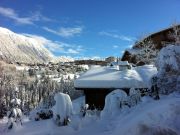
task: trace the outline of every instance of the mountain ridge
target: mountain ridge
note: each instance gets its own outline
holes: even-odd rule
[[[6,28],[0,27],[0,60],[6,61],[9,62],[32,63],[37,63],[54,62],[58,62],[62,61],[63,62],[70,61],[74,60],[67,57],[62,56],[58,57],[54,56],[45,46],[42,42],[40,42],[32,37],[27,36],[22,34],[18,34]]]

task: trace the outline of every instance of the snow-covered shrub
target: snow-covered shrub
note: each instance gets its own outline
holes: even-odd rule
[[[157,83],[158,79],[157,74],[156,74],[152,76],[151,79],[151,87],[149,92],[149,96],[153,97],[155,100],[159,100],[160,99],[159,94],[159,89],[157,84],[158,82]]]
[[[18,105],[19,107],[21,103],[21,100],[17,98],[15,98],[11,100],[11,104],[14,106]]]
[[[85,117],[87,111],[89,106],[88,104],[83,105],[85,106],[81,106],[80,114],[84,117]]]
[[[57,93],[54,98],[56,102],[55,107],[54,105],[52,109],[53,111],[53,117],[57,125],[61,126],[62,125],[67,125],[67,123],[69,119],[72,114],[72,103],[70,98],[69,95],[62,93]]]
[[[17,107],[13,107],[10,111],[9,110],[7,114],[8,120],[8,125],[7,123],[8,129],[9,129],[13,128],[14,124],[16,124],[20,123],[22,126],[22,113],[21,109],[20,109]]]
[[[112,115],[116,113],[120,108],[123,108],[125,102],[127,102],[127,96],[126,92],[125,92],[122,90],[118,89],[113,91],[107,95],[105,101],[105,105],[103,111],[101,112],[101,116]]]
[[[39,121],[40,120],[49,119],[53,117],[53,113],[52,110],[47,109],[43,109],[39,111],[38,111],[35,116],[34,119],[34,120]]]
[[[87,110],[85,116],[91,116],[100,117],[100,115],[101,111],[97,109],[93,109],[95,110]]]
[[[5,116],[6,116],[7,111],[7,107],[5,106],[5,102],[4,101],[0,101],[0,119],[1,119]]]
[[[129,106],[133,106],[137,104],[139,101],[140,103],[141,98],[141,94],[140,90],[135,90],[135,88],[131,88],[129,91],[128,104]]]
[[[168,94],[176,90],[176,87],[178,83],[178,78],[180,75],[180,46],[169,45],[169,46],[162,48],[159,53],[156,64],[158,69],[158,73],[157,75],[158,79],[157,83],[160,90],[160,93],[167,94]]]

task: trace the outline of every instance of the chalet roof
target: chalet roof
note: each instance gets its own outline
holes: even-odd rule
[[[77,79],[75,80],[74,85],[76,89],[81,88],[81,89],[84,88],[132,88],[130,87],[139,88],[148,88],[149,86],[150,79],[153,75],[157,73],[157,68],[151,65],[146,65],[144,66],[135,67],[130,70],[126,70],[120,71],[113,67],[98,67],[92,68],[85,73]]]

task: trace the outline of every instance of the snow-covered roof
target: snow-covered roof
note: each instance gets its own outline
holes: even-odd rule
[[[155,74],[157,73],[157,68],[151,65],[144,65],[146,66],[135,67],[130,70],[126,70],[120,71],[114,68],[110,67],[100,67],[92,68],[77,79],[75,80],[74,84],[75,88],[133,88],[131,87],[138,88],[145,88],[149,87],[150,78]]]

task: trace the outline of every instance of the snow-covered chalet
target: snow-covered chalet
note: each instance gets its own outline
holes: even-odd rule
[[[147,65],[136,67],[131,67],[129,63],[127,62],[118,62],[118,63],[112,66],[103,67],[97,66],[91,68],[77,79],[75,80],[74,85],[76,90],[83,90],[85,95],[85,100],[88,105],[89,105],[90,109],[98,108],[100,110],[104,108],[105,100],[106,95],[112,91],[116,89],[121,89],[127,92],[127,95],[130,88],[134,88],[141,89],[148,88],[150,85],[150,80],[153,75],[157,73],[157,68],[152,65]]]

